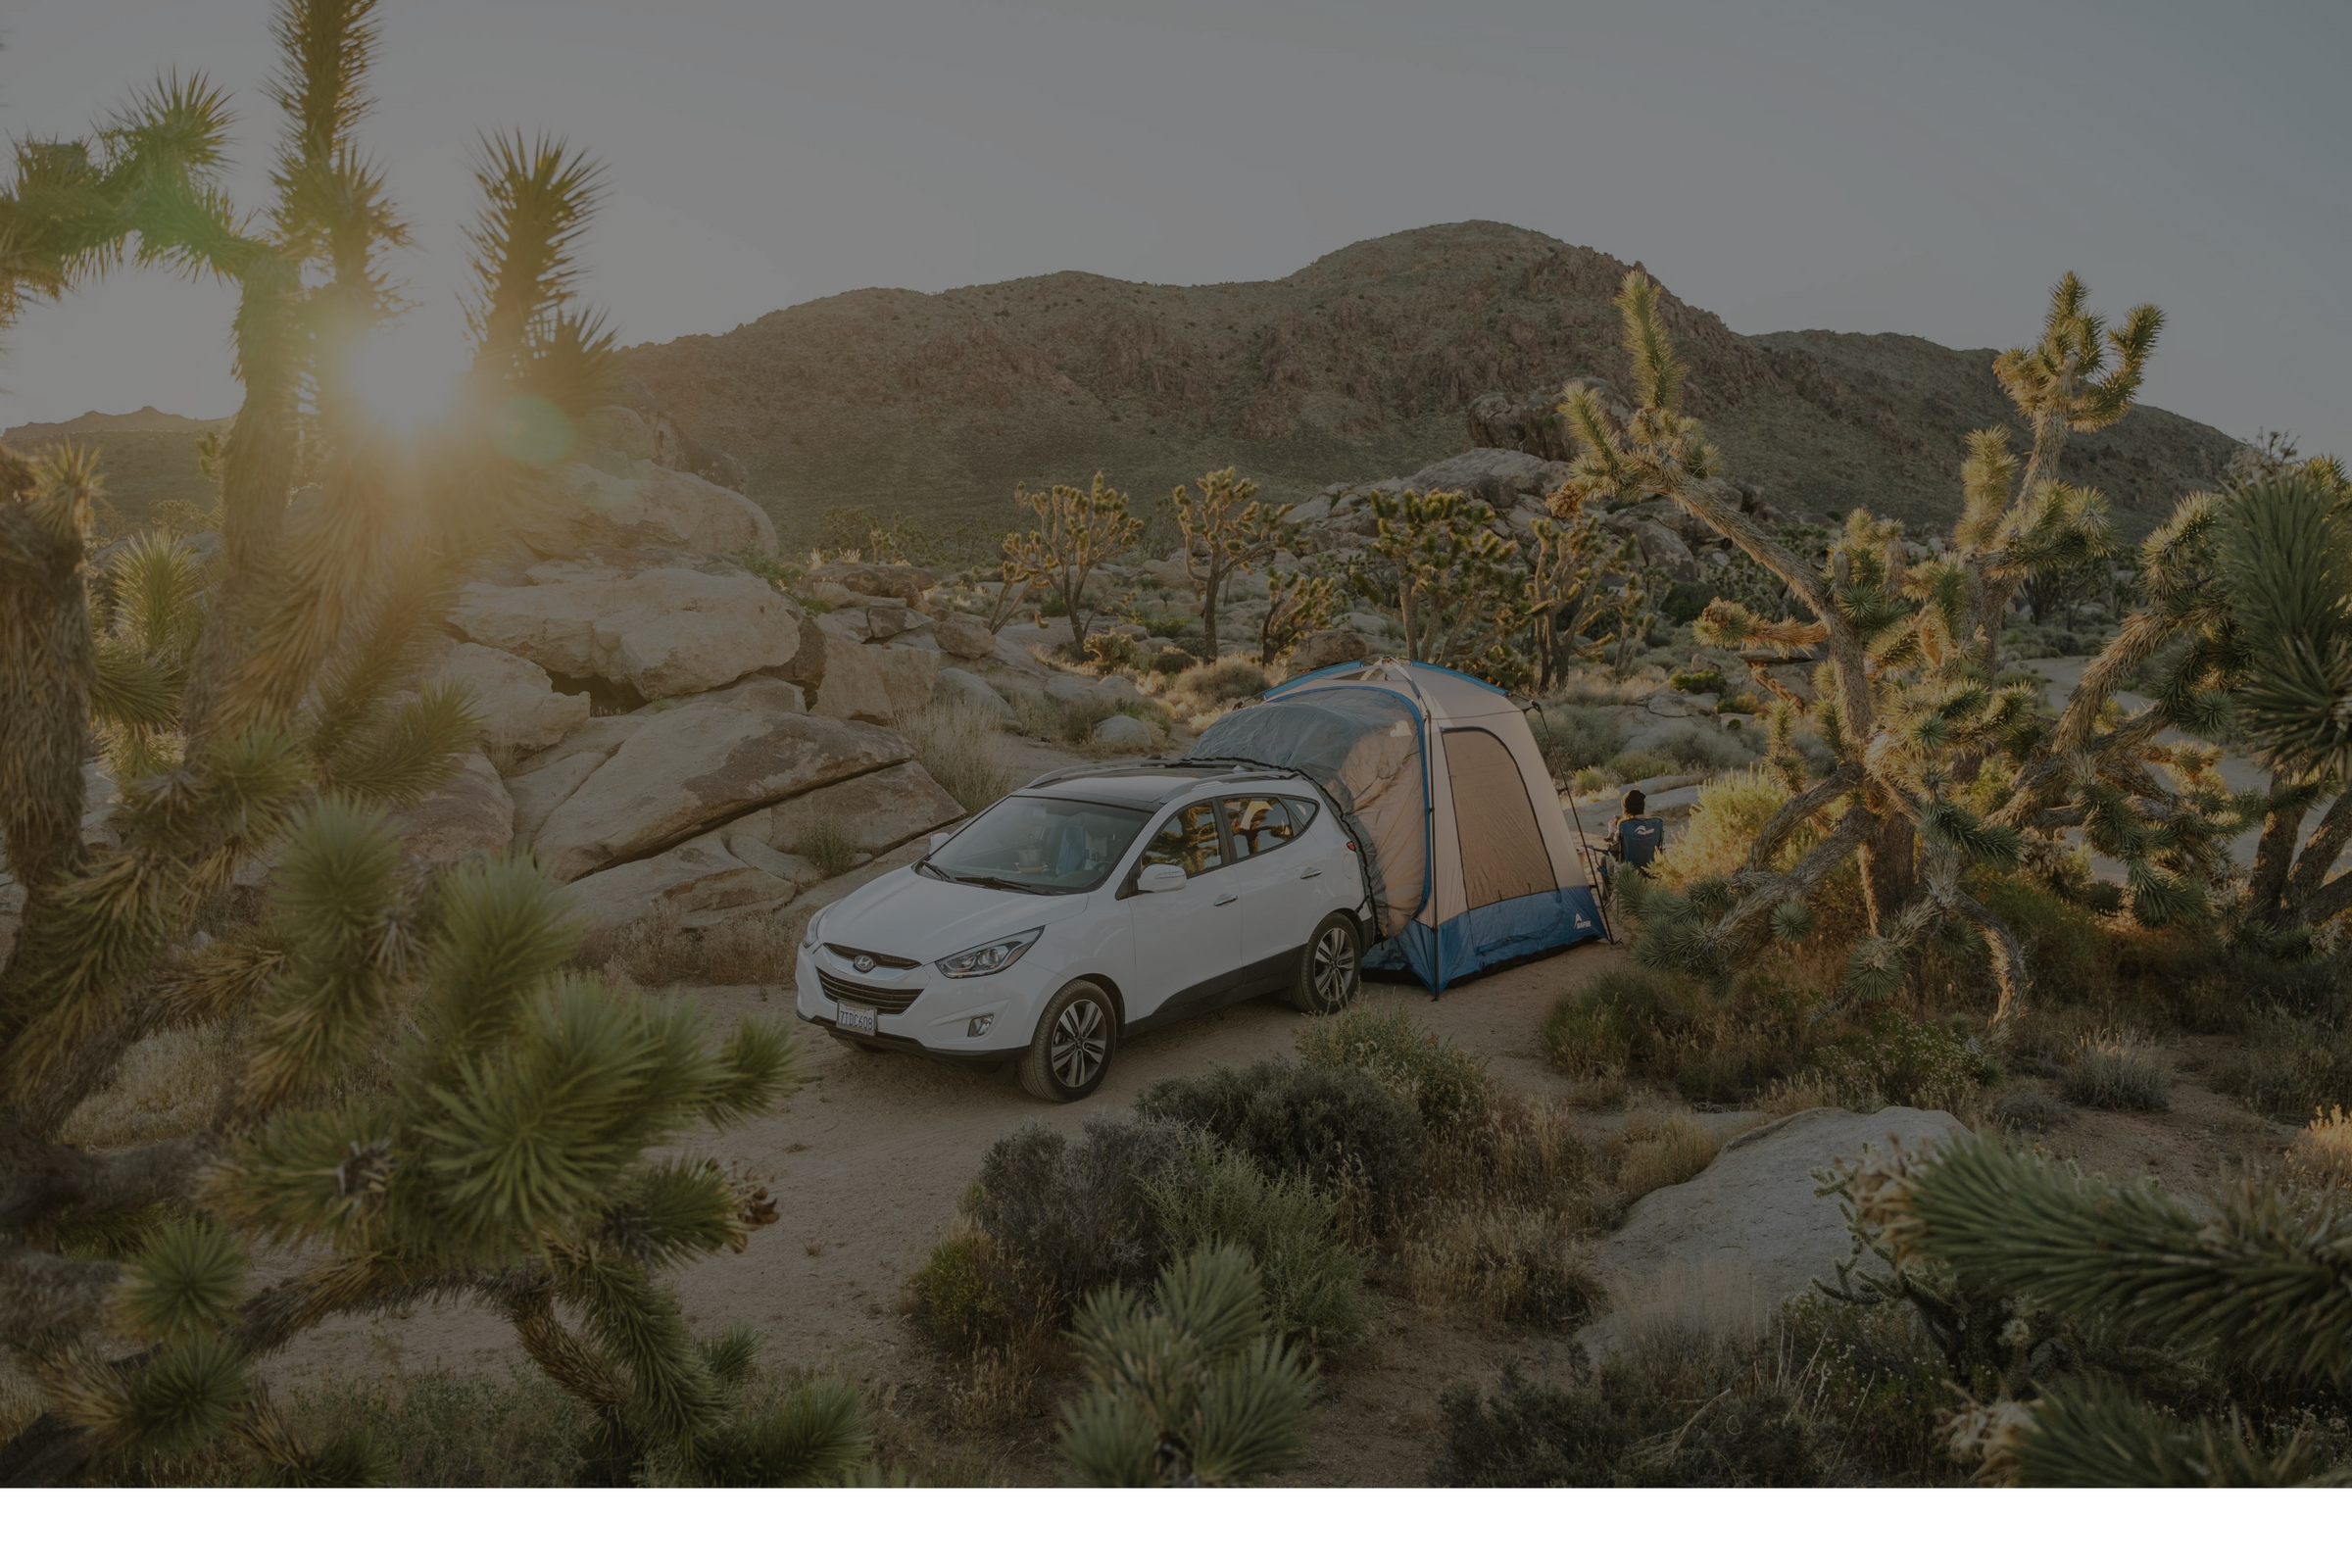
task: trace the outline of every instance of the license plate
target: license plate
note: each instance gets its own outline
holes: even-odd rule
[[[838,1009],[838,1026],[848,1032],[869,1036],[875,1035],[877,1027],[877,1015],[874,1009],[841,1005]]]

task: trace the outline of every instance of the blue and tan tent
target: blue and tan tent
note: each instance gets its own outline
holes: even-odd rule
[[[1189,758],[1244,760],[1304,773],[1332,799],[1364,858],[1376,944],[1367,955],[1367,966],[1408,970],[1434,993],[1485,970],[1557,951],[1603,935],[1595,900],[1548,772],[1524,714],[1504,691],[1456,670],[1390,658],[1323,668],[1271,689],[1259,703],[1226,714],[1201,735]]]

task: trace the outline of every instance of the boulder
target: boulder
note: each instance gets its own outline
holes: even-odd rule
[[[975,616],[951,612],[938,619],[930,630],[941,652],[954,659],[976,661],[987,659],[997,652],[996,636],[984,621]]]
[[[1604,409],[1621,422],[1632,413],[1614,387],[1608,382],[1594,378],[1579,378],[1567,382],[1565,387],[1516,399],[1501,393],[1490,393],[1473,400],[1467,412],[1468,433],[1475,446],[1518,450],[1551,462],[1570,462],[1576,455],[1575,443],[1559,408],[1569,393],[1584,387],[1598,393]]]
[[[803,637],[796,608],[763,579],[739,569],[662,565],[643,568],[552,562],[531,568],[528,582],[510,588],[474,583],[462,590],[449,621],[469,640],[516,655],[558,675],[595,677],[630,687],[649,699],[684,695],[726,684],[751,671],[789,666]]]
[[[834,824],[860,853],[876,854],[958,819],[964,814],[959,805],[915,761],[906,761],[808,792],[757,810],[729,824],[725,832],[731,847],[752,839],[775,851],[796,852],[806,829],[822,820]]]
[[[1482,446],[1430,466],[1403,480],[1398,487],[1420,492],[1456,491],[1475,497],[1503,514],[1511,510],[1524,497],[1544,498],[1559,488],[1571,476],[1567,463],[1546,461],[1525,452]]]
[[[1679,582],[1696,582],[1703,576],[1701,568],[1681,534],[1658,519],[1641,515],[1633,520],[1632,529],[1645,563]]]
[[[851,562],[831,562],[812,568],[800,579],[803,585],[810,588],[830,583],[857,595],[900,600],[912,609],[921,610],[923,593],[938,582],[937,574],[912,565]]]
[[[495,756],[513,758],[546,748],[563,739],[590,716],[591,700],[586,694],[567,695],[555,692],[548,674],[536,663],[500,649],[472,643],[453,643],[434,670],[435,677],[464,683],[484,722],[484,742]]]
[[[469,752],[456,775],[419,803],[396,815],[391,824],[410,855],[430,864],[443,864],[504,853],[514,841],[515,808],[495,767],[484,755]]]
[[[884,642],[910,632],[931,629],[935,623],[931,616],[895,601],[880,604],[850,606],[833,610],[817,617],[817,624],[831,635],[858,642]]]
[[[1095,744],[1108,750],[1124,752],[1145,752],[1154,749],[1159,743],[1157,732],[1148,723],[1129,714],[1117,713],[1099,721],[1092,729],[1092,739]]]
[[[1093,691],[1096,696],[1113,702],[1141,702],[1145,698],[1141,688],[1130,678],[1121,674],[1110,674],[1104,676],[1095,683]]]
[[[891,724],[928,705],[943,656],[934,651],[862,643],[825,633],[824,676],[813,705],[814,713],[840,719],[855,719],[876,724]]]
[[[1054,702],[1073,703],[1086,700],[1093,695],[1096,685],[1095,678],[1064,672],[1049,676],[1044,683],[1045,694]]]
[[[530,845],[549,815],[631,735],[653,715],[645,712],[590,718],[566,739],[509,773],[504,781],[514,808],[514,838],[517,843]]]
[[[657,852],[767,804],[911,759],[911,745],[891,730],[810,714],[764,712],[721,703],[697,703],[652,713],[550,812],[532,840],[542,865],[561,880],[571,881],[612,864]]]
[[[776,533],[765,513],[748,497],[689,472],[643,461],[630,464],[627,477],[606,472],[586,463],[565,463],[551,470],[542,500],[514,525],[515,534],[543,557],[574,557],[595,549],[671,548],[708,556],[738,555],[755,550],[771,555],[778,549]]]
[[[1334,627],[1309,633],[1294,646],[1287,658],[1287,668],[1291,674],[1296,675],[1337,664],[1363,660],[1370,655],[1370,645],[1364,633],[1352,627]]]
[[[1368,638],[1388,636],[1388,623],[1385,617],[1373,613],[1358,612],[1347,614],[1343,618],[1346,624]]]
[[[744,862],[728,850],[717,833],[705,834],[662,853],[589,875],[571,885],[574,904],[592,934],[621,926],[661,910],[682,917],[779,906],[795,895],[796,885]]]
[[[934,690],[935,698],[974,707],[1002,722],[1010,723],[1014,716],[1010,704],[981,677],[967,670],[950,666],[939,671]]]
[[[794,713],[807,712],[808,707],[803,689],[794,683],[773,675],[762,673],[747,676],[729,685],[691,699],[695,703],[721,704],[757,711]]]
[[[1866,1115],[1835,1107],[1802,1111],[1730,1140],[1709,1167],[1688,1182],[1654,1191],[1632,1205],[1622,1227],[1596,1245],[1592,1261],[1610,1288],[1612,1312],[1583,1334],[1589,1346],[1599,1350],[1645,1322],[1701,1314],[1719,1323],[1728,1315],[1759,1322],[1781,1301],[1805,1290],[1813,1279],[1834,1279],[1835,1265],[1852,1252],[1848,1232],[1836,1198],[1817,1198],[1814,1172],[1858,1159],[1867,1145],[1885,1152],[1897,1143],[1907,1151],[1966,1133],[1961,1123],[1944,1111],[1890,1107]]]

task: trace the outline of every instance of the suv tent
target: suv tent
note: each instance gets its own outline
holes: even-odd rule
[[[1259,703],[1223,716],[1202,735],[1186,760],[1247,761],[1304,773],[1330,796],[1363,856],[1377,943],[1364,959],[1371,968],[1409,969],[1433,992],[1500,964],[1549,953],[1601,936],[1598,910],[1545,765],[1524,715],[1504,692],[1483,681],[1440,666],[1383,658],[1320,669],[1272,688]]]

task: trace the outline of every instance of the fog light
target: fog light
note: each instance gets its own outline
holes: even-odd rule
[[[994,1020],[994,1014],[972,1016],[967,1023],[967,1038],[979,1038],[987,1035],[992,1027]]]

